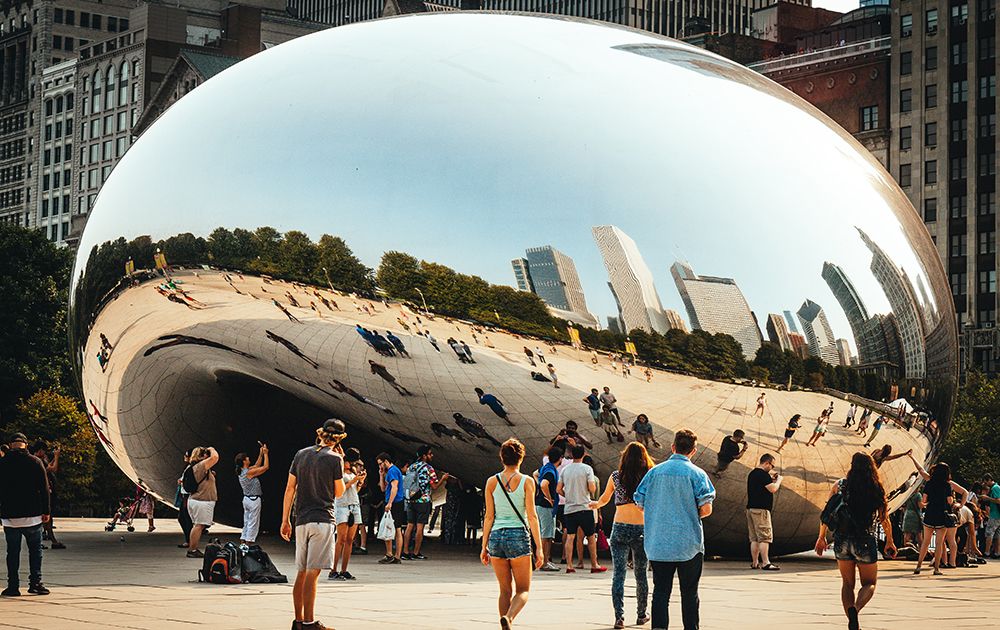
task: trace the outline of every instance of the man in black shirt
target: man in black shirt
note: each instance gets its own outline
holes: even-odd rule
[[[750,472],[747,479],[747,519],[751,556],[751,568],[772,571],[781,570],[770,562],[768,554],[769,546],[773,539],[773,533],[771,521],[771,511],[773,507],[773,496],[780,487],[783,477],[773,470],[775,466],[775,459],[772,454],[766,453],[759,459],[759,465]]]
[[[720,477],[722,472],[724,472],[734,460],[739,459],[744,455],[749,445],[745,440],[745,434],[743,430],[736,429],[731,436],[726,436],[723,440],[717,458],[717,466],[715,472],[715,477]]]
[[[8,586],[0,595],[8,597],[20,596],[19,585],[19,567],[22,536],[27,543],[29,560],[29,593],[46,596],[49,592],[41,582],[42,546],[42,524],[50,519],[50,495],[45,465],[36,457],[27,451],[27,438],[19,432],[12,437],[8,453],[0,459],[0,519],[5,533],[8,574]]]

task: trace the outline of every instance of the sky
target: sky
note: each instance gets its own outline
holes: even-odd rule
[[[847,12],[859,7],[860,5],[858,0],[814,0],[813,5],[815,7],[827,9],[842,12]]]
[[[128,152],[102,189],[81,244],[81,257],[98,241],[147,234],[160,238],[184,231],[207,235],[215,226],[303,230],[315,239],[325,232],[342,236],[364,262],[375,267],[384,251],[400,250],[500,284],[515,284],[510,261],[529,247],[550,244],[574,259],[591,312],[603,319],[616,312],[606,270],[590,231],[594,225],[614,224],[634,239],[653,273],[662,305],[686,315],[668,269],[677,260],[687,260],[698,274],[735,278],[763,327],[768,313],[794,312],[807,297],[824,307],[836,335],[854,341],[844,315],[819,274],[827,259],[845,268],[871,312],[889,312],[884,292],[868,270],[872,257],[855,230],[862,227],[913,278],[924,273],[900,229],[900,219],[919,221],[914,213],[894,207],[891,178],[843,132],[835,131],[750,71],[631,32],[557,20],[454,14],[353,25],[302,38],[255,56],[216,77],[173,106]]]

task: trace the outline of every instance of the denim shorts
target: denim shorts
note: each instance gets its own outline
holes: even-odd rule
[[[536,511],[538,516],[540,527],[540,537],[543,539],[550,539],[554,538],[556,527],[556,517],[551,507],[540,506],[536,506]]]
[[[834,548],[836,560],[851,561],[860,564],[873,564],[877,562],[878,558],[878,545],[874,536],[866,535],[861,536],[845,537],[834,536]]]
[[[502,559],[513,559],[531,555],[531,551],[528,531],[521,527],[495,529],[491,531],[487,547],[488,552],[491,557]]]

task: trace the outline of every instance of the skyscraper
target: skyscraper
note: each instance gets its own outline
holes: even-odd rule
[[[871,268],[873,274],[883,289],[895,316],[903,353],[904,373],[905,378],[923,378],[926,373],[926,353],[925,330],[914,290],[904,271],[894,263],[884,251],[862,230],[858,229],[861,238],[865,244],[873,253]]]
[[[797,313],[800,322],[811,354],[820,358],[831,365],[839,365],[839,356],[831,326],[822,308],[814,302],[807,299],[803,303]]]
[[[589,313],[581,283],[572,259],[553,247],[549,245],[526,249],[526,258],[518,258],[511,261],[518,288],[523,291],[536,293],[556,315],[589,326],[597,326],[597,319]]]
[[[592,227],[592,232],[603,259],[609,278],[609,284],[618,306],[620,322],[626,332],[636,328],[660,333],[664,333],[671,328],[654,285],[653,276],[641,255],[634,241],[619,228],[609,225]]]
[[[746,300],[735,281],[730,278],[726,278],[697,275],[689,264],[677,262],[671,268],[671,272],[687,311],[692,328],[703,330],[710,333],[722,333],[730,335],[741,344],[744,355],[749,358],[754,358],[762,343],[762,337],[756,320]]]
[[[844,312],[852,329],[860,363],[867,363],[888,361],[888,352],[879,320],[870,316],[861,298],[853,284],[841,267],[829,262],[824,262],[822,275]]]
[[[771,342],[777,344],[783,350],[793,350],[788,328],[785,318],[780,315],[774,314],[769,314],[767,320],[766,329],[768,334],[768,338]]]
[[[784,310],[783,312],[788,328],[791,333],[799,333],[795,319],[790,311]]]
[[[531,278],[528,259],[522,258],[516,258],[511,261],[517,286],[520,291],[530,292],[534,293],[534,287]]]
[[[671,329],[677,329],[686,332],[688,332],[686,324],[679,312],[672,309],[665,310],[665,314]]]
[[[848,366],[851,364],[851,355],[849,343],[845,338],[838,338],[835,343],[839,358],[839,365]]]

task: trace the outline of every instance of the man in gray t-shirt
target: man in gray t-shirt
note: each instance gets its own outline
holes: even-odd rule
[[[340,443],[347,436],[344,422],[329,418],[317,432],[317,443],[296,453],[290,468],[283,503],[283,512],[280,533],[287,542],[292,538],[291,514],[293,503],[295,510],[295,535],[297,576],[293,590],[295,617],[293,628],[307,627],[311,630],[323,630],[326,626],[314,619],[314,606],[319,572],[333,567],[335,535],[334,500],[344,493],[342,454]]]
[[[574,542],[578,532],[587,539],[591,562],[591,573],[607,571],[605,567],[600,566],[597,559],[596,530],[596,514],[588,506],[597,490],[597,478],[591,466],[581,463],[587,451],[583,445],[577,444],[570,449],[574,462],[560,472],[557,487],[557,493],[565,498],[565,502],[563,522],[565,527],[566,540],[565,545],[567,560],[567,573],[576,572],[573,564]]]

